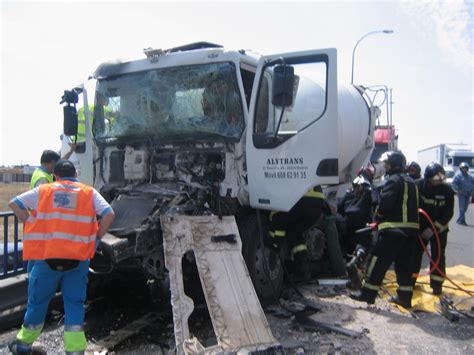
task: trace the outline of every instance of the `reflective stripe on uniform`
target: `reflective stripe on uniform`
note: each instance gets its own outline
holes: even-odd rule
[[[286,231],[282,230],[275,230],[274,232],[270,231],[269,233],[272,238],[279,237],[286,237]]]
[[[422,195],[422,199],[425,204],[427,204],[436,205],[436,201],[434,199],[430,199],[426,198],[423,196]]]
[[[38,212],[36,216],[36,219],[50,220],[53,219],[60,219],[78,222],[88,223],[95,222],[96,218],[94,217],[69,214],[65,214],[60,212],[56,212],[46,213]]]
[[[77,332],[85,330],[83,325],[64,325],[64,330],[66,331]]]
[[[378,258],[377,256],[372,256],[369,266],[367,270],[367,277],[371,277],[370,276],[372,272],[376,262]]]
[[[55,239],[62,239],[69,240],[75,242],[85,243],[87,244],[95,241],[96,234],[88,236],[79,236],[71,234],[58,232],[51,233],[32,233],[24,234],[23,240],[28,241],[34,240],[38,241],[43,241]]]
[[[417,185],[415,183],[415,187],[416,199],[418,205],[419,197],[419,190]]]
[[[308,197],[324,199],[324,195],[323,193],[318,191],[313,191],[315,190],[311,189],[307,192],[306,192],[304,196]]]
[[[408,218],[407,216],[408,206],[408,185],[406,181],[405,180],[404,185],[403,199],[402,206],[402,220],[404,223],[407,222]]]
[[[365,288],[372,290],[377,291],[379,290],[380,286],[373,285],[365,281],[364,280],[362,287]]]
[[[40,335],[41,331],[43,327],[43,322],[42,324],[36,325],[31,325],[23,324],[19,332],[16,337],[18,341],[19,341],[26,344],[32,344]]]
[[[431,274],[430,277],[430,279],[435,281],[444,282],[445,279],[443,277]]]
[[[399,286],[398,289],[400,291],[409,292],[413,292],[413,287],[411,286]]]
[[[87,347],[87,342],[85,336],[84,331],[64,331],[64,345],[66,353],[82,352],[83,350],[84,352]]]
[[[73,185],[65,183],[53,183],[52,186],[59,189],[71,190],[76,191],[80,191],[80,187]]]
[[[291,250],[291,253],[292,257],[296,254],[300,252],[307,251],[307,247],[306,244],[300,244],[296,246]]]
[[[94,205],[94,189],[78,182],[70,181],[62,181],[51,184],[47,184],[39,186],[39,200],[35,218],[27,220],[24,227],[23,260],[41,260],[55,258],[63,259],[85,260],[93,257],[95,249],[95,243],[98,227]]]
[[[378,229],[381,230],[389,228],[410,228],[419,229],[419,223],[411,222],[384,222],[378,225]]]
[[[423,196],[422,195],[422,200],[424,204],[436,206],[440,207],[444,206],[446,202],[445,202],[444,198],[443,200],[439,199],[429,199]]]
[[[434,224],[438,229],[441,233],[442,232],[448,228],[448,224],[444,225],[443,225],[437,221],[435,221]]]
[[[37,329],[41,330],[43,328],[44,324],[45,323],[42,323],[34,325],[30,324],[24,324],[21,326],[29,330],[39,330]]]

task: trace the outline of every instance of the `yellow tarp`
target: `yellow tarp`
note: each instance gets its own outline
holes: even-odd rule
[[[443,292],[441,296],[434,296],[430,287],[430,280],[428,275],[418,277],[412,300],[412,307],[409,311],[439,312],[439,299],[445,295],[450,297],[453,301],[454,305],[460,310],[470,310],[474,305],[474,298],[468,294],[456,288],[450,281],[446,280],[443,285]],[[446,272],[447,276],[460,286],[465,289],[474,293],[474,268],[463,265],[447,268]],[[392,271],[388,271],[385,278],[383,288],[380,293],[385,299],[392,295],[396,295],[397,286],[395,273]],[[401,311],[407,311],[401,307],[397,306]],[[428,271],[421,271],[422,276]]]

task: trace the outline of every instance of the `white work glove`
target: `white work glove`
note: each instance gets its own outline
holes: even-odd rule
[[[430,228],[426,228],[421,234],[422,239],[426,240],[426,241],[430,239],[431,239],[431,238],[434,234],[433,230]]]

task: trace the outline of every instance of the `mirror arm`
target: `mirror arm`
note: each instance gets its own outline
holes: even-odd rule
[[[280,115],[276,129],[274,136],[275,141],[276,140],[278,135],[278,133],[285,110],[286,106],[282,106],[281,114]]]
[[[272,66],[278,64],[286,65],[286,63],[284,57],[280,57],[275,59],[274,59],[266,62],[263,69],[268,68],[266,67]]]

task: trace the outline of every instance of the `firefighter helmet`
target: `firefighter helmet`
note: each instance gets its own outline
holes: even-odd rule
[[[388,151],[384,153],[383,153],[380,159],[381,162],[388,163],[390,166],[388,171],[386,172],[390,173],[398,171],[402,171],[405,170],[406,166],[406,159],[404,155],[401,151]]]
[[[416,162],[415,161],[411,161],[407,166],[407,170],[409,175],[414,179],[419,179],[421,176],[421,169],[420,165]]]
[[[373,172],[368,168],[361,168],[357,173],[357,177],[353,180],[353,184],[359,185],[363,185],[364,184],[369,186],[372,184],[373,180]]]
[[[424,174],[424,178],[427,179],[437,180],[441,180],[441,181],[445,179],[445,171],[443,167],[440,164],[432,162],[426,168]]]

